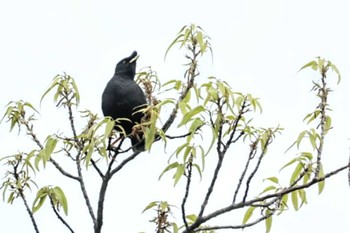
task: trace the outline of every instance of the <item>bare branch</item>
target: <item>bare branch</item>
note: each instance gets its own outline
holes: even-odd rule
[[[103,180],[104,176],[102,172],[99,168],[96,163],[93,159],[89,160],[91,161],[91,163],[99,175]]]

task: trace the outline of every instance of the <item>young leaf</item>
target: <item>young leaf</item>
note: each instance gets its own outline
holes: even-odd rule
[[[303,66],[302,66],[298,72],[299,72],[304,69],[308,67],[310,67],[315,70],[316,70],[317,66],[317,62],[316,61],[312,61],[308,63]]]
[[[295,210],[297,211],[299,209],[298,198],[298,191],[293,191],[291,194],[292,203]]]
[[[338,79],[337,84],[339,84],[341,80],[341,75],[338,69],[334,64],[330,64],[330,66],[334,72],[338,75]]]
[[[268,177],[270,178],[266,178],[265,180],[269,180],[273,182],[274,183],[279,184],[279,179],[276,177]]]
[[[150,202],[145,208],[142,212],[143,213],[148,210],[158,205],[159,202],[157,201],[152,201],[154,202]]]
[[[173,229],[172,233],[173,232],[174,233],[178,233],[179,231],[179,229],[176,223],[172,223]]]
[[[324,188],[325,184],[325,180],[318,182],[318,194],[321,194]],[[323,167],[321,164],[320,170],[318,176],[318,178],[324,177],[324,174]]]
[[[266,219],[265,221],[266,233],[269,233],[271,229],[272,223],[272,216],[271,216],[267,218]],[[270,211],[271,212],[268,208],[267,210],[266,208],[265,215],[270,215]]]
[[[298,158],[295,158],[293,159],[283,166],[280,170],[280,171],[294,163],[298,161]]]
[[[182,120],[178,126],[178,127],[182,127],[180,126],[184,125],[189,122],[192,118],[194,116],[205,110],[205,108],[201,105],[191,110],[187,113],[184,116]]]
[[[189,214],[191,215],[187,215],[186,218],[187,219],[191,221],[192,223],[196,221],[197,220],[197,216],[194,214]]]
[[[38,190],[35,200],[34,200],[32,209],[33,213],[34,213],[39,210],[45,201],[48,194],[48,188],[46,187],[44,187],[39,190]]]
[[[179,42],[180,40],[179,39],[185,35],[183,34],[181,34],[177,36],[174,40],[169,46],[166,51],[165,55],[164,56],[164,60],[165,60],[167,55],[169,51],[173,46],[175,44]]]
[[[294,183],[299,177],[301,173],[303,168],[303,164],[300,162],[299,162],[296,167],[293,173],[292,174],[290,181],[290,184]]]
[[[254,210],[255,210],[256,207],[252,206],[248,208],[243,218],[242,223],[242,224],[246,224],[252,215]]]
[[[260,195],[271,190],[276,190],[276,187],[272,185],[267,187],[258,195]]]
[[[57,186],[52,189],[52,190],[59,203],[62,207],[64,211],[65,215],[68,215],[68,203],[65,195],[63,191],[60,187]]]
[[[185,170],[185,166],[184,164],[180,164],[177,166],[177,170],[174,176],[174,186],[176,186],[176,185],[180,179],[184,174]]]
[[[174,163],[168,165],[163,171],[160,175],[158,179],[160,180],[164,173],[170,170],[178,167],[179,165],[179,163],[178,162],[174,162]]]

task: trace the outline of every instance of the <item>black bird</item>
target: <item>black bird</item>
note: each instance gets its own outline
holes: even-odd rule
[[[135,50],[130,56],[123,59],[116,65],[114,76],[111,79],[107,84],[102,95],[102,109],[104,116],[109,116],[114,119],[121,118],[127,118],[131,122],[123,120],[116,124],[115,129],[120,132],[122,130],[117,126],[121,126],[125,131],[127,135],[131,140],[133,151],[144,150],[144,140],[142,140],[142,135],[132,133],[132,128],[136,123],[140,123],[142,118],[144,115],[142,112],[134,113],[135,111],[139,110],[147,104],[146,98],[144,93],[138,84],[134,80],[136,69],[136,61],[139,56]]]

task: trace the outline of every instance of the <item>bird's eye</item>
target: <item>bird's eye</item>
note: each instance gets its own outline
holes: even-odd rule
[[[123,64],[126,64],[126,60],[123,60]]]

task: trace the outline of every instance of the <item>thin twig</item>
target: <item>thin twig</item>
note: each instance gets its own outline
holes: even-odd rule
[[[66,98],[69,118],[71,128],[73,135],[74,140],[78,148],[78,152],[76,156],[76,166],[80,185],[83,196],[94,226],[96,226],[96,219],[90,200],[86,189],[81,167],[81,154],[83,150],[83,146],[79,140],[77,136],[77,135],[74,122],[73,112],[71,106],[71,98],[70,100],[68,95],[70,94],[65,91],[65,93],[64,97]]]
[[[262,149],[261,153],[259,157],[256,165],[254,169],[248,178],[246,184],[246,188],[245,193],[243,198],[243,202],[245,202],[248,195],[251,180],[252,180],[259,168],[263,157],[266,152],[267,148],[270,143],[270,142],[272,135],[271,133],[270,133],[267,138],[263,148]],[[258,138],[257,140],[259,140]]]
[[[29,215],[31,220],[36,233],[39,233],[39,231],[38,227],[34,218],[33,211],[32,213],[31,209],[28,204],[26,200],[25,196],[22,191],[20,191],[20,195],[22,200],[23,200],[25,207]]]
[[[248,158],[244,169],[239,179],[236,189],[234,193],[232,204],[234,204],[236,201],[237,196],[243,181],[247,171],[249,167],[250,162],[254,156],[254,155],[256,152],[258,141],[259,143],[258,138],[256,141],[252,143]]]
[[[74,233],[73,229],[69,226],[69,225],[61,216],[56,209],[54,205],[53,201],[51,197],[49,197],[51,205],[52,208],[55,214],[62,223],[69,229],[71,233]]]
[[[184,224],[186,229],[188,228],[188,223],[186,219],[185,206],[189,193],[190,187],[192,176],[192,164],[193,156],[191,153],[191,156],[189,160],[189,162],[187,166],[188,173],[187,176],[187,181],[185,190],[185,194],[183,198],[183,200],[181,206],[182,216]]]
[[[198,216],[197,221],[202,217],[205,209],[208,203],[210,196],[213,191],[214,186],[218,177],[219,172],[221,168],[225,153],[222,150],[221,152],[221,148],[222,142],[221,144],[222,136],[222,122],[221,120],[218,132],[218,140],[217,145],[218,161],[216,167],[214,171],[213,177],[211,181],[210,185],[208,189],[204,200],[201,206],[200,212],[199,212]]]
[[[91,161],[91,163],[101,178],[103,179],[104,175],[103,174],[99,168],[96,163],[93,159],[89,160]]]

